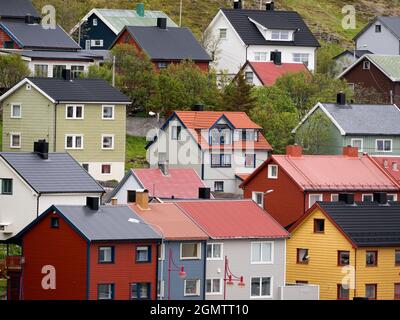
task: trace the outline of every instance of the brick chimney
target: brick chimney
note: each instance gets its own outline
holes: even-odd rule
[[[343,148],[343,155],[349,157],[358,157],[358,148],[356,147],[348,146]]]
[[[136,190],[136,204],[143,210],[150,210],[149,203],[149,194],[148,190],[144,189],[140,190]]]
[[[302,155],[302,147],[298,145],[288,145],[286,148],[286,155],[293,157],[301,157]]]

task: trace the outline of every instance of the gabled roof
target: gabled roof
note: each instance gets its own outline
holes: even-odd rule
[[[0,0],[0,19],[7,19],[11,18],[14,19],[18,18],[23,19],[28,15],[30,15],[35,18],[39,19],[40,17],[39,13],[35,9],[30,0]]]
[[[306,66],[302,63],[282,63],[281,65],[277,65],[272,62],[253,62],[247,61],[245,65],[241,68],[245,69],[248,65],[253,71],[264,86],[270,86],[274,85],[277,79],[286,74],[291,73],[305,72],[310,75],[310,72]]]
[[[13,51],[7,50],[2,50],[0,52],[17,54],[23,57],[40,60],[56,60],[79,61],[92,62],[98,60],[104,60],[103,55],[94,53],[88,53],[82,50],[76,51],[55,51],[33,50],[17,50]],[[91,51],[97,51],[96,49]]]
[[[39,48],[45,50],[77,50],[81,48],[62,28],[57,25],[55,29],[44,29],[41,24],[28,24],[23,21],[6,21],[2,20],[0,23],[0,28],[4,30],[21,48],[28,49],[37,49]]]
[[[32,189],[38,193],[103,193],[104,189],[92,178],[72,156],[67,153],[49,153],[48,160],[45,160],[35,153],[1,152],[0,156]]]
[[[207,240],[208,236],[200,227],[181,211],[179,207],[173,203],[149,203],[150,210],[143,210],[135,204],[131,205],[130,208],[138,214],[143,220],[152,225],[154,229],[163,234],[164,240],[173,240],[177,241],[188,240]]]
[[[267,239],[286,238],[290,235],[283,227],[266,212],[251,200],[212,200],[206,201],[190,201],[176,202],[177,205],[190,217],[213,239]]]
[[[377,162],[379,166],[380,166],[388,173],[398,182],[400,183],[400,156],[372,156],[372,159]]]
[[[357,40],[363,33],[369,29],[371,25],[378,21],[384,25],[392,34],[400,40],[400,17],[396,16],[379,16],[377,17],[376,17],[367,24],[354,38],[354,40]]]
[[[186,60],[210,62],[211,58],[205,50],[196,39],[192,33],[188,28],[171,28],[163,29],[156,26],[154,27],[126,26],[114,42],[115,43],[125,30],[134,38],[139,47],[147,53],[150,59],[159,61],[166,60]]]
[[[229,21],[244,43],[248,45],[281,45],[294,46],[319,47],[320,45],[317,40],[303,20],[301,16],[297,12],[289,11],[280,11],[276,10],[270,11],[263,10],[231,9],[222,8],[221,11]],[[256,25],[250,20],[253,20],[269,29],[285,29],[296,30],[294,41],[282,42],[284,41],[267,41],[260,32]]]
[[[354,56],[354,50],[345,50],[336,56],[331,59],[335,60],[342,56],[347,54],[352,56],[353,58]],[[368,50],[356,50],[355,53],[355,55],[357,59],[363,56],[364,55],[368,54],[372,54],[372,52]]]

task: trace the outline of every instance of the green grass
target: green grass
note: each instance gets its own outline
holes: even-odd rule
[[[148,164],[146,160],[146,151],[145,147],[147,143],[145,137],[137,137],[126,135],[126,170],[133,168],[137,168],[148,167]]]

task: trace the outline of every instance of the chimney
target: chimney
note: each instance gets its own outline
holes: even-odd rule
[[[28,24],[33,24],[35,23],[35,19],[32,15],[28,14],[25,16],[25,23]]]
[[[204,111],[205,107],[203,104],[198,103],[198,104],[193,105],[192,110],[193,111]]]
[[[167,18],[163,18],[159,17],[158,19],[157,17],[157,27],[161,29],[166,30],[167,28]]]
[[[209,188],[204,187],[200,187],[199,190],[199,199],[210,199],[211,197],[211,189]]]
[[[111,205],[115,206],[116,205],[118,204],[118,199],[116,198],[112,198],[111,201]]]
[[[267,2],[266,5],[266,11],[274,11],[275,7],[274,6],[274,1],[269,1],[271,2]]]
[[[92,210],[94,211],[98,211],[99,209],[100,203],[100,199],[97,197],[87,197],[86,200],[86,206]]]
[[[67,80],[65,81],[70,81],[72,80],[71,75],[71,70],[63,69],[62,72],[62,79]]]
[[[344,156],[357,158],[359,153],[358,154],[358,149],[357,147],[353,147],[349,145],[349,146],[343,148],[343,154]]]
[[[281,52],[276,50],[277,51],[271,52],[271,62],[272,60],[275,65],[281,65],[282,63],[282,54]]]
[[[337,103],[338,105],[342,105],[342,106],[346,105],[346,94],[343,92],[341,92],[337,94]]]
[[[136,204],[143,210],[150,210],[149,203],[149,194],[148,190],[144,189],[138,190],[136,190]]]
[[[286,147],[286,155],[293,157],[301,157],[302,155],[302,146],[296,145],[290,145]]]
[[[354,194],[352,193],[340,193],[339,196],[339,202],[344,202],[345,204],[352,205],[354,204]]]
[[[388,193],[382,192],[375,192],[373,195],[373,201],[378,204],[384,205],[388,203],[387,194]]]
[[[242,9],[242,0],[234,0],[234,9]]]
[[[145,7],[144,3],[138,3],[136,6],[136,12],[139,17],[144,17],[145,15]]]
[[[168,176],[169,174],[169,168],[168,161],[163,161],[165,162],[160,162],[158,165],[159,168],[162,172],[164,176]]]
[[[39,140],[36,142],[34,142],[34,153],[36,153],[43,159],[48,160],[49,146],[48,142],[46,142],[46,140]]]

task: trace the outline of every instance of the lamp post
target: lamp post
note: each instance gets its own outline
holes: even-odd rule
[[[178,272],[180,278],[182,279],[186,278],[186,273],[184,267],[185,266],[182,266],[178,267],[175,263],[173,259],[172,252],[172,248],[169,248],[168,267],[168,300],[170,300],[171,282],[170,283],[171,277],[171,273],[174,272]]]
[[[225,256],[225,262],[224,281],[224,300],[226,300],[226,293],[227,285],[231,286],[234,285],[234,282],[238,282],[238,286],[242,288],[245,286],[244,279],[244,277],[242,276],[237,276],[230,270],[228,258],[229,257]]]

